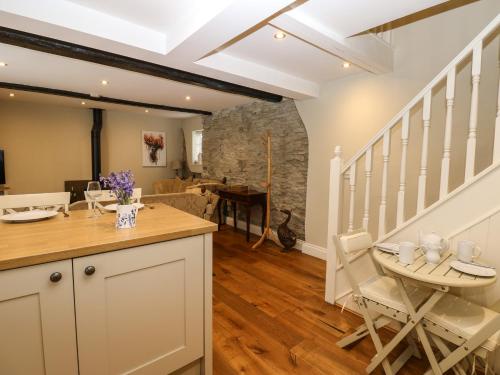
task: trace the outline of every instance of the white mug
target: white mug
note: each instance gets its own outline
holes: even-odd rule
[[[399,247],[399,262],[403,264],[409,265],[414,263],[415,256],[415,252],[417,248],[417,247],[414,243],[410,242],[400,242]]]
[[[481,252],[480,248],[476,246],[475,242],[468,240],[460,240],[457,245],[457,259],[463,262],[467,262],[469,263],[480,256]]]

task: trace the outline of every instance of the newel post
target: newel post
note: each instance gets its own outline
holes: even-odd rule
[[[326,283],[325,288],[325,301],[329,303],[335,303],[335,289],[337,265],[337,255],[334,247],[333,236],[339,233],[340,229],[341,211],[341,201],[343,182],[341,173],[343,164],[341,146],[335,146],[334,156],[330,162],[330,174],[329,197],[328,226],[327,249]]]

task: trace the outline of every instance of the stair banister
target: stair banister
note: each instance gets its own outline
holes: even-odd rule
[[[378,232],[380,237],[386,233],[386,215],[387,201],[388,179],[388,166],[390,154],[390,129],[388,129],[384,135],[383,138],[382,154],[383,160],[382,178],[381,199],[379,209],[379,228]]]
[[[399,189],[397,199],[397,215],[396,222],[397,226],[403,223],[404,219],[405,207],[406,174],[407,153],[409,134],[409,112],[406,112],[403,116],[402,124],[401,141],[401,147],[402,153],[401,157],[400,178]]]
[[[341,150],[338,145],[335,150],[335,155],[330,164],[330,182],[327,251],[327,269],[325,295],[325,301],[335,303],[335,281],[338,262],[333,244],[333,236],[341,231],[343,217],[342,212],[343,203],[342,192],[346,179],[349,190],[349,213],[346,229],[351,230],[356,226],[355,219],[356,163],[365,155],[365,181],[364,204],[362,208],[362,227],[367,229],[370,218],[370,201],[373,151],[376,143],[382,142],[382,174],[380,202],[378,209],[378,240],[383,240],[419,217],[455,195],[483,175],[484,171],[475,176],[475,163],[479,92],[479,86],[483,40],[498,28],[500,21],[500,13],[444,68],[395,116],[361,149],[346,163],[342,161]],[[472,83],[471,108],[467,138],[465,176],[464,184],[452,192],[449,192],[449,181],[455,93],[455,85],[457,65],[472,53]],[[439,200],[429,207],[425,207],[429,145],[430,137],[432,89],[446,78],[446,103],[444,136],[439,193]],[[423,138],[417,190],[417,214],[411,218],[405,217],[406,174],[410,116],[411,111],[421,100],[423,104]],[[402,122],[401,147],[401,161],[399,173],[399,188],[397,192],[396,221],[396,228],[387,233],[386,222],[387,199],[391,129]],[[500,104],[500,80],[499,78],[493,154],[493,165],[485,171],[500,167]]]
[[[342,170],[342,173],[346,172],[352,164],[363,156],[368,148],[372,146],[381,139],[387,130],[395,126],[402,118],[404,114],[409,111],[424,97],[425,93],[429,91],[447,76],[448,72],[464,59],[468,54],[472,52],[474,47],[478,42],[483,40],[492,32],[497,28],[500,22],[500,13],[456,56],[452,61],[435,76],[433,80],[420,91],[412,100],[381,129],[376,133],[374,137],[349,160],[344,166]]]
[[[369,147],[365,155],[365,188],[364,209],[362,223],[362,227],[366,230],[368,230],[369,216],[370,201],[371,179],[373,165],[372,160],[372,152],[373,148]]]
[[[478,107],[479,95],[479,86],[481,67],[482,45],[482,40],[479,40],[473,49],[472,68],[472,89],[470,113],[469,128],[468,140],[467,141],[466,157],[465,180],[469,180],[474,176],[475,168],[475,160],[477,133]]]
[[[452,125],[453,127],[453,112],[455,89],[456,67],[452,67],[447,75],[446,98],[446,106],[445,129],[443,151],[443,155],[441,165],[440,190],[439,198],[443,199],[446,194],[448,194],[451,153]]]
[[[327,256],[326,279],[332,281],[325,284],[325,301],[333,304],[335,301],[335,278],[337,267],[337,256],[334,246],[333,237],[338,234],[340,230],[341,210],[341,202],[343,181],[343,177],[341,171],[343,163],[342,156],[342,151],[340,146],[335,146],[334,155],[330,162],[330,178],[329,201],[327,239]]]
[[[500,74],[499,77],[499,81],[497,93],[497,111],[495,123],[494,142],[493,158],[493,162],[495,162],[500,161]],[[500,71],[500,61],[498,61],[498,67]]]
[[[420,173],[418,180],[417,208],[417,213],[421,211],[425,208],[428,163],[429,145],[430,118],[431,114],[431,97],[432,93],[430,89],[424,96],[423,105],[423,137],[421,154]]]

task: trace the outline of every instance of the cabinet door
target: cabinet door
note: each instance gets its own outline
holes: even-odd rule
[[[19,375],[36,375],[40,374],[49,375],[65,375],[78,374],[75,327],[72,273],[72,265],[71,260],[62,261],[4,271],[0,271],[0,374]],[[61,274],[62,278],[57,281],[57,273]],[[53,273],[54,282],[50,280]]]
[[[80,370],[80,375],[121,374],[167,374],[203,356],[203,276],[203,235],[74,259],[75,298]],[[95,272],[89,275],[84,272],[88,266],[94,267]]]

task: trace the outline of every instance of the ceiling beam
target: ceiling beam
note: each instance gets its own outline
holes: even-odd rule
[[[342,37],[330,30],[325,28],[318,24],[314,24],[311,20],[298,14],[290,13],[285,13],[270,21],[271,25],[292,35],[324,51],[356,65],[370,72],[377,74],[381,74],[391,72],[393,68],[393,52],[392,47],[371,33],[347,38]]]
[[[88,94],[70,91],[34,86],[4,82],[0,82],[0,88],[15,90],[32,92],[51,95],[70,97],[92,101],[116,104],[153,109],[197,114],[202,115],[212,115],[212,112],[202,110],[185,108],[163,105],[133,101],[115,98],[100,96],[93,96]]]
[[[0,43],[13,45],[38,51],[94,63],[166,79],[233,94],[245,96],[271,102],[281,102],[282,96],[236,84],[153,63],[81,45],[39,35],[4,27],[0,27]]]

